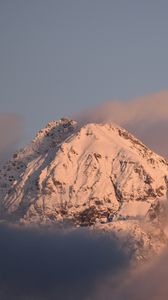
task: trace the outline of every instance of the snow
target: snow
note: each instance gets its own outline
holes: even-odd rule
[[[19,212],[19,217],[23,218],[31,222],[33,220],[40,222],[51,218],[56,220],[62,217],[72,217],[81,212],[88,207],[95,206],[98,210],[103,211],[109,209],[111,214],[134,217],[139,216],[145,216],[150,207],[151,203],[157,198],[166,198],[167,188],[165,178],[168,174],[168,165],[166,160],[154,153],[139,141],[123,129],[113,124],[89,124],[80,128],[75,121],[63,119],[62,120],[50,122],[46,127],[38,133],[32,143],[20,151],[9,162],[1,172],[1,189],[2,193],[1,204],[2,215]],[[4,189],[3,184],[11,174],[14,178],[13,183],[11,180]]]
[[[77,226],[86,225],[93,225],[98,229],[109,231],[123,232],[125,236],[129,235],[140,244],[152,246],[154,251],[163,247],[158,236],[159,244],[151,241],[152,233],[142,227],[142,220],[148,219],[152,225],[154,215],[156,220],[160,220],[159,214],[162,210],[157,210],[157,204],[167,200],[168,190],[168,162],[162,157],[156,154],[124,129],[114,124],[88,124],[81,127],[74,120],[62,119],[48,123],[46,127],[38,132],[34,140],[27,146],[14,155],[0,170],[0,218],[7,218],[12,217],[17,221],[25,224],[36,223],[45,224],[69,221]],[[160,228],[160,222],[156,226]]]

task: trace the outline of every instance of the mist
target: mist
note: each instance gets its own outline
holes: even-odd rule
[[[113,278],[128,268],[130,260],[131,254],[121,249],[119,241],[112,234],[110,237],[105,234],[93,234],[90,230],[78,229],[68,232],[51,229],[15,227],[0,225],[0,299],[7,300],[15,299],[34,300],[53,300],[57,299],[62,300],[86,300],[90,298],[96,286],[100,284],[104,278],[109,276]]]
[[[80,228],[68,230],[64,229],[57,229],[53,227],[29,227],[1,224],[0,229],[0,299],[7,300],[72,300],[145,300],[149,299],[154,300],[167,300],[168,294],[167,278],[168,276],[168,249],[158,257],[151,257],[151,261],[141,264],[135,264],[132,260],[132,250],[128,251],[130,244],[124,243],[112,233],[102,233]]]
[[[21,141],[22,135],[23,137],[24,125],[23,119],[20,115],[12,113],[0,113],[0,163],[2,163],[7,160],[18,147]]]
[[[127,101],[122,101],[118,100],[110,101],[104,103],[96,107],[91,108],[74,116],[80,123],[95,122],[100,123],[111,122],[115,123],[123,127],[128,130],[133,134],[143,141],[146,145],[159,154],[164,156],[168,158],[168,141],[167,137],[168,127],[168,91],[161,91],[161,92],[134,99]]]
[[[136,268],[128,269],[128,272],[123,273],[123,277],[120,273],[120,277],[118,277],[117,285],[114,287],[112,284],[112,279],[110,276],[103,281],[100,286],[98,286],[91,300],[104,300],[102,299],[111,300],[149,300],[147,299],[156,300],[168,300],[168,287],[167,283],[168,273],[168,249],[166,249],[164,253],[159,257],[151,258],[151,262],[146,262],[146,264],[136,266]]]
[[[137,300],[144,300],[148,299],[157,300],[167,300],[168,298],[168,287],[167,283],[168,273],[168,248],[163,255],[159,258],[157,259],[148,266],[148,265],[139,270],[139,273],[136,274],[131,276],[130,279],[126,285],[119,293],[119,294],[116,299],[117,300],[128,300],[132,299]]]

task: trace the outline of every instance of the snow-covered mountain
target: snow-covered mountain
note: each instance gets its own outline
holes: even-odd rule
[[[107,229],[111,228],[119,231],[124,228],[134,234],[133,228],[137,227],[144,218],[152,223],[159,218],[160,210],[155,208],[166,204],[168,191],[168,162],[162,157],[154,153],[142,143],[122,128],[113,124],[88,124],[80,128],[74,120],[62,119],[58,121],[49,122],[46,127],[38,132],[34,140],[26,147],[13,155],[10,161],[6,163],[0,171],[0,218],[10,218],[25,223],[57,223],[63,221],[68,221],[79,226],[89,225],[102,226]]]

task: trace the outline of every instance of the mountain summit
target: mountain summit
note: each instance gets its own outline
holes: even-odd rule
[[[113,124],[90,124],[80,127],[74,120],[62,119],[60,120],[51,122],[43,129],[38,132],[35,138],[28,146],[14,154],[12,159],[6,163],[0,171],[1,216],[5,218],[10,216],[17,220],[30,223],[52,223],[70,219],[73,223],[81,225],[91,225],[98,222],[106,223],[113,220],[130,219],[138,219],[147,215],[156,200],[167,199],[167,188],[168,162],[163,158],[154,153],[138,140],[124,129]]]
[[[75,121],[64,118],[60,120],[48,123],[46,127],[38,132],[34,140],[27,146],[16,153],[0,170],[0,219],[23,224],[49,224],[81,226],[89,226],[94,229],[111,232],[122,237],[122,241],[130,244],[137,259],[148,258],[162,250],[168,240],[166,219],[168,210],[168,161],[153,152],[135,137],[119,126],[112,124],[89,124],[82,126]]]

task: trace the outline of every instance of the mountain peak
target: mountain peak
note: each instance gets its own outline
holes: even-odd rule
[[[1,201],[1,211],[6,214],[17,212],[23,218],[27,217],[29,211],[29,216],[31,220],[37,220],[30,213],[33,207],[35,217],[39,216],[39,221],[43,219],[50,220],[50,215],[54,216],[54,220],[66,217],[72,216],[73,212],[77,213],[90,206],[99,202],[108,207],[116,214],[118,209],[126,211],[125,204],[130,201],[140,201],[135,204],[140,205],[141,199],[148,208],[152,202],[159,194],[165,196],[166,190],[164,176],[168,174],[168,165],[166,160],[154,153],[138,140],[121,127],[113,124],[97,124],[93,123],[87,124],[81,127],[73,120],[62,118],[61,120],[49,122],[46,127],[38,132],[33,142],[13,156],[13,157],[1,171],[1,180],[4,174],[6,185],[1,184],[4,196]],[[66,216],[58,211],[66,207]],[[40,214],[39,212],[39,205],[43,202]],[[143,201],[148,198],[147,204]]]
[[[103,223],[106,228],[119,229],[130,228],[135,236],[133,228],[137,228],[137,221],[145,219],[152,222],[161,218],[157,215],[163,210],[164,204],[168,197],[168,162],[162,157],[156,154],[124,129],[114,124],[99,124],[91,123],[81,126],[75,121],[64,118],[60,120],[49,122],[46,127],[38,132],[34,140],[27,146],[15,154],[0,170],[0,192],[1,196],[0,207],[1,218],[10,219],[23,223],[35,223],[46,224],[68,222],[78,226],[88,226],[92,225],[99,226]]]

